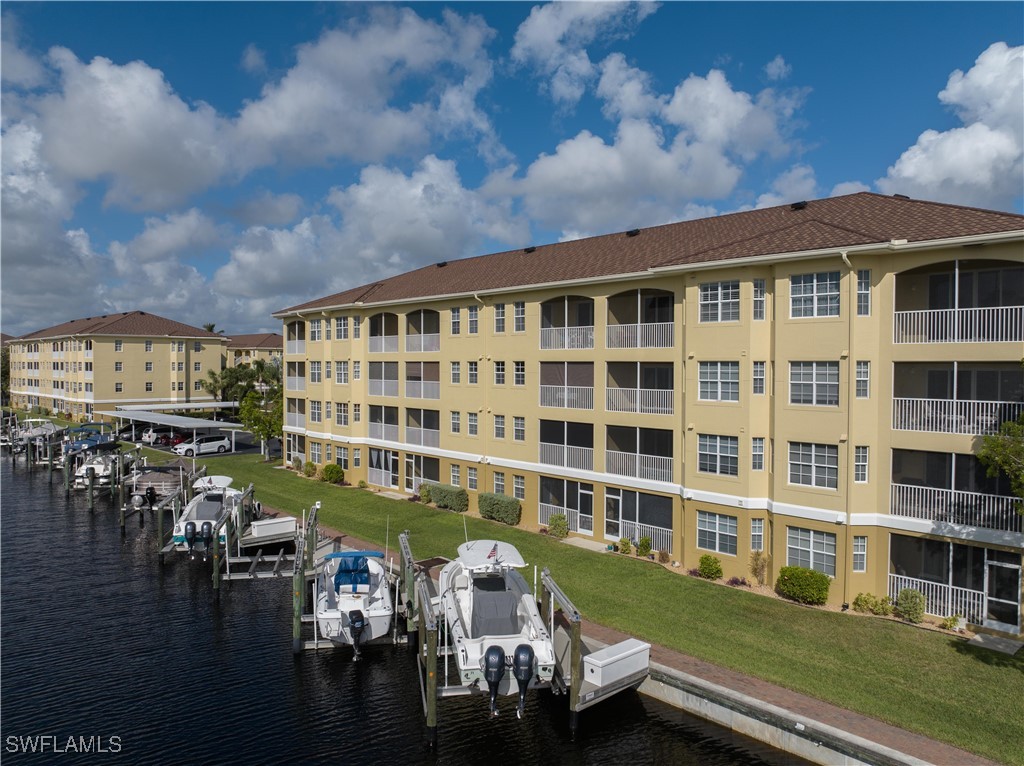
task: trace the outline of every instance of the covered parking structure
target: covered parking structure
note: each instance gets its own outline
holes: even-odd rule
[[[193,440],[197,435],[202,435],[213,430],[230,431],[231,439],[231,452],[236,451],[236,435],[239,430],[243,430],[244,426],[234,423],[147,410],[130,407],[126,407],[111,411],[100,412],[96,414],[129,421],[133,424],[137,422],[152,425],[166,426],[180,431],[191,432]]]

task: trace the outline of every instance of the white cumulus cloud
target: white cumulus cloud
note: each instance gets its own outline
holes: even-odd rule
[[[764,69],[765,76],[772,81],[777,81],[785,79],[789,77],[793,69],[784,59],[780,53],[765,66]]]

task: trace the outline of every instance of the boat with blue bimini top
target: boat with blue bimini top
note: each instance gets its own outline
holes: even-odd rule
[[[226,529],[224,524],[229,514],[235,513],[235,524],[240,520],[238,514],[241,510],[243,493],[231,487],[232,477],[219,475],[198,478],[193,485],[196,494],[187,504],[175,522],[173,533],[174,550],[188,553],[194,559],[196,546],[201,546],[204,561],[215,545],[224,545],[226,538]],[[219,527],[216,542],[213,536]]]
[[[394,611],[389,579],[381,561],[384,554],[374,551],[343,551],[326,554],[319,564],[319,574],[314,583],[315,630],[337,646],[353,646],[355,659],[359,659],[361,646],[378,639],[387,637],[391,628]]]
[[[550,688],[555,667],[555,652],[552,639],[539,612],[533,592],[517,569],[527,566],[519,551],[511,544],[493,540],[475,540],[459,545],[457,558],[444,566],[439,577],[437,607],[448,628],[444,640],[455,659],[461,684],[482,693],[484,683],[490,698],[490,715],[498,715],[497,696],[519,693],[517,716],[523,717],[527,689]]]

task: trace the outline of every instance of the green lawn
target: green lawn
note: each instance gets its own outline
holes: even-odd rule
[[[364,490],[340,488],[298,477],[292,471],[276,470],[256,456],[229,456],[210,461],[211,472],[233,475],[237,484],[253,482],[263,504],[296,514],[321,500],[321,523],[382,546],[389,520],[391,550],[395,549],[398,531],[410,529],[412,549],[416,557],[453,556],[467,525],[469,538],[499,538],[516,545],[529,563],[547,567],[586,618],[710,662],[732,668],[1009,764],[1024,764],[1024,661],[967,645],[964,640],[891,621],[810,609],[688,577],[644,561],[568,546],[550,538],[483,520],[389,499]],[[623,608],[638,601],[637,594],[644,594],[635,610]]]

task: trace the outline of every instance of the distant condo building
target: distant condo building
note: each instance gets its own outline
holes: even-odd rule
[[[276,333],[262,333],[260,334],[250,334],[234,335],[228,338],[227,349],[227,367],[237,367],[243,365],[250,365],[255,361],[260,360],[282,364],[284,349],[283,337]]]
[[[483,491],[513,496],[522,502],[522,526],[536,530],[563,513],[572,535],[607,544],[644,538],[688,570],[706,553],[720,558],[725,576],[751,578],[751,552],[769,553],[768,583],[788,564],[809,567],[831,576],[830,603],[850,604],[859,592],[893,596],[908,586],[924,593],[930,615],[963,615],[970,623],[1010,635],[1021,635],[1023,527],[1007,477],[989,477],[976,455],[979,438],[1020,415],[1024,402],[1024,216],[861,193],[439,263],[279,311],[285,337],[285,457],[343,465],[349,481],[413,493],[426,481],[468,489],[471,510]]]

